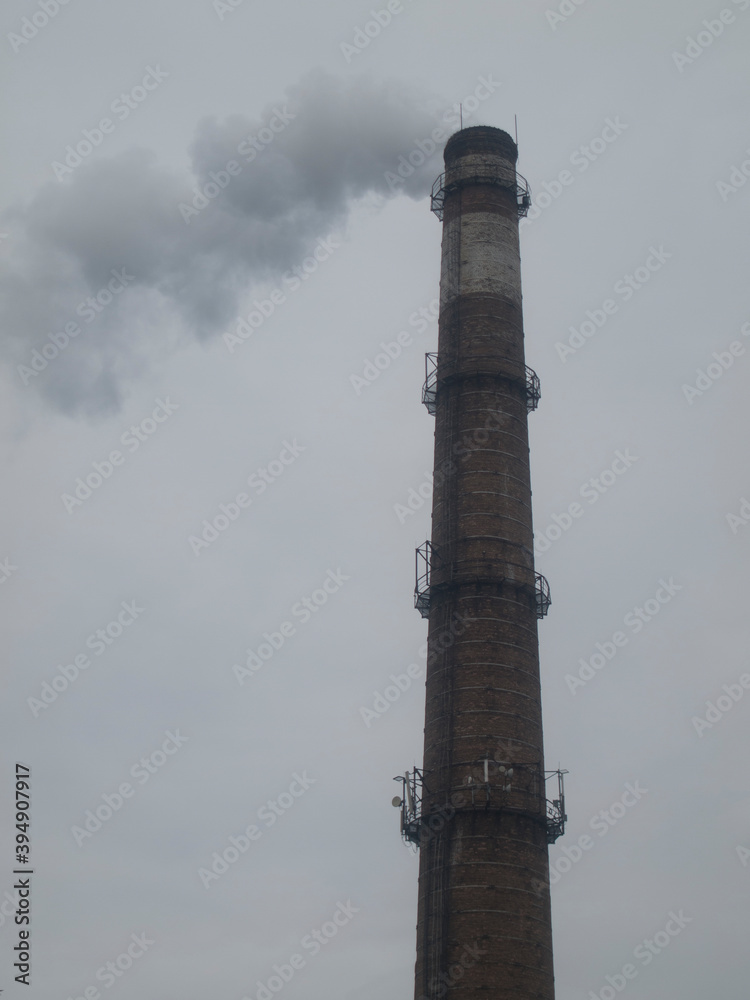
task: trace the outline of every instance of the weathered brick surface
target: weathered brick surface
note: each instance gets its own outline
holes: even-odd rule
[[[432,573],[424,758],[425,779],[417,941],[416,997],[438,1000],[553,1000],[553,984],[537,627],[535,610],[533,547],[517,207],[514,188],[516,148],[509,136],[495,128],[466,128],[447,144],[440,316],[432,540],[436,553]],[[462,632],[447,643],[441,641],[457,618],[463,619]],[[515,767],[509,790],[500,765]],[[485,782],[484,758],[493,762]]]

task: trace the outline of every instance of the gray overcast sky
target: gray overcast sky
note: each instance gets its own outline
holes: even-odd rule
[[[464,121],[520,130],[519,168],[531,183],[535,205],[521,235],[528,362],[542,377],[542,404],[530,420],[538,567],[551,581],[553,608],[540,626],[547,766],[568,768],[568,833],[551,850],[557,1000],[588,1000],[633,962],[627,997],[745,1000],[750,844],[746,755],[750,705],[746,599],[750,578],[750,487],[747,458],[750,302],[747,298],[750,2],[550,0],[405,0],[375,23],[386,3],[176,0],[115,2],[7,0],[2,13],[5,158],[0,235],[2,461],[5,469],[0,596],[5,650],[0,897],[13,886],[12,761],[33,767],[33,987],[13,983],[16,929],[0,905],[0,989],[39,1000],[85,996],[252,1000],[295,952],[305,961],[282,990],[287,1000],[370,1000],[412,996],[418,861],[400,841],[391,778],[422,759],[423,678],[373,720],[375,701],[419,656],[427,629],[412,605],[414,547],[429,536],[429,503],[398,517],[431,470],[433,422],[420,403],[424,352],[437,349],[431,305],[437,295],[441,233],[426,196],[441,167],[440,147],[401,184],[393,175],[438,126],[453,132],[456,103],[476,111]],[[648,963],[635,952],[681,910],[691,921]],[[218,878],[205,876],[232,838],[247,848]],[[317,953],[308,935],[336,916],[342,927]],[[129,948],[139,957],[116,979],[105,968]],[[622,800],[627,784],[645,790],[635,804],[600,815]],[[381,355],[403,333],[399,357]]]

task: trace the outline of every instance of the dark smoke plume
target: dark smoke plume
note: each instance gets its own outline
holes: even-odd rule
[[[386,199],[402,193],[414,198],[425,196],[440,167],[439,149],[428,139],[437,126],[434,104],[400,84],[339,79],[317,71],[289,88],[286,96],[266,109],[258,122],[237,115],[221,121],[211,117],[200,122],[190,148],[192,179],[158,165],[152,152],[133,149],[113,158],[95,157],[71,168],[65,179],[47,184],[26,206],[5,212],[10,264],[0,280],[3,355],[19,385],[26,384],[66,414],[94,414],[116,412],[129,383],[168,354],[184,337],[208,338],[221,332],[237,315],[240,299],[257,284],[275,280],[305,257],[318,240],[341,228],[354,202],[370,193]]]

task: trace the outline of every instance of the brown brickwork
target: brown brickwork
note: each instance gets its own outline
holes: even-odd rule
[[[416,997],[441,1000],[554,1000],[541,713],[517,206],[515,186],[517,149],[509,135],[495,128],[476,127],[460,131],[447,143],[435,438],[435,482],[432,531],[433,557],[430,598],[416,977]],[[462,628],[448,643],[440,641],[459,617]],[[515,769],[509,782],[500,766]]]

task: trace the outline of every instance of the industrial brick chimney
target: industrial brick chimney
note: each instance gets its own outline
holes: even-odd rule
[[[563,832],[565,817],[561,772],[544,772],[537,624],[550,605],[548,585],[534,568],[527,416],[539,400],[539,379],[525,364],[518,221],[531,203],[526,182],[516,172],[517,146],[506,132],[485,126],[462,129],[445,145],[445,172],[433,187],[432,208],[443,223],[438,355],[428,355],[423,401],[436,420],[432,539],[417,551],[416,606],[429,621],[424,766],[402,776],[401,834],[420,849],[416,976],[416,1000],[552,1000],[554,993],[547,845]],[[547,801],[546,783],[551,778],[556,799]]]

